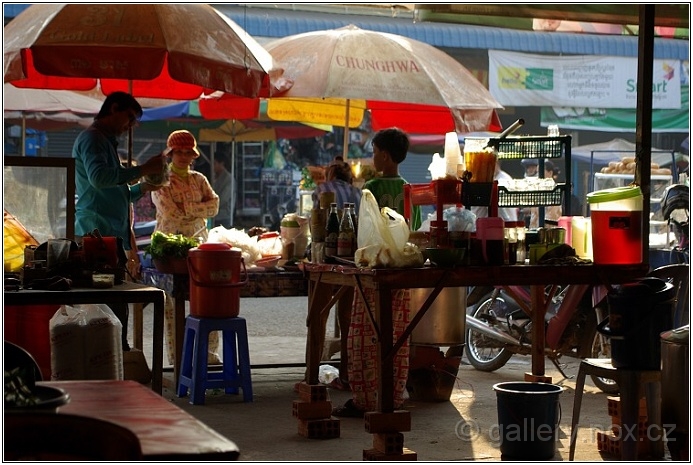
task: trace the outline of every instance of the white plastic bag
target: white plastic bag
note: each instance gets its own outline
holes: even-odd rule
[[[333,366],[325,364],[326,365],[320,365],[318,378],[320,383],[325,384],[329,384],[339,376],[339,370]]]
[[[361,203],[359,211],[358,232],[358,248],[355,254],[355,261],[358,266],[374,268],[381,267],[389,267],[394,268],[422,266],[424,261],[421,253],[417,247],[407,242],[409,235],[409,228],[404,217],[395,211],[387,207],[380,208],[374,196],[368,189],[363,189]]]
[[[101,304],[88,304],[90,305],[61,306],[49,322],[51,350],[51,380],[100,379],[123,380],[123,359],[121,333],[122,324],[108,306]]]

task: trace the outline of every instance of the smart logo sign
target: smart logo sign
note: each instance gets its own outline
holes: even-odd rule
[[[504,66],[499,68],[498,72],[500,77],[500,86],[507,89],[521,89],[551,91],[554,87],[554,70],[550,68],[521,68]]]
[[[510,52],[489,51],[489,91],[502,105],[517,106],[539,106],[631,109],[637,107],[637,58],[621,57],[583,56],[551,57]],[[681,109],[680,60],[655,60],[653,72],[653,109]]]
[[[653,85],[652,89],[653,103],[653,107],[655,101],[666,101],[669,93],[674,87],[678,87],[680,96],[680,86],[674,85],[680,81],[676,68],[669,61],[661,61],[660,66],[655,65],[653,76]],[[626,84],[626,92],[629,98],[637,99],[637,79],[627,79]]]

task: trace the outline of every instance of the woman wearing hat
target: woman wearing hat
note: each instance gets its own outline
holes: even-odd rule
[[[207,240],[207,218],[214,217],[219,211],[219,198],[204,175],[191,169],[194,160],[200,156],[195,137],[188,130],[177,130],[170,134],[167,141],[167,151],[171,158],[169,184],[152,193],[152,200],[156,208],[156,231],[168,234],[181,234],[188,237],[197,237]],[[174,311],[171,296],[167,295],[165,313],[168,355],[169,363],[174,362],[173,333],[173,317]],[[218,348],[218,332],[211,332],[209,344],[209,363],[213,364],[220,363],[216,352]]]

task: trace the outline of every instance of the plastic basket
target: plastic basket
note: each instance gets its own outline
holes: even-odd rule
[[[566,147],[570,145],[571,136],[548,137],[546,136],[524,136],[522,137],[508,137],[503,139],[493,138],[489,139],[489,145],[495,147],[498,153],[499,159],[521,159],[528,158],[532,159],[551,158],[559,158],[565,155],[566,151]]]
[[[498,186],[498,207],[524,207],[543,206],[562,205],[563,201],[563,194],[566,188],[566,184],[559,184],[549,191],[510,191],[504,186]]]

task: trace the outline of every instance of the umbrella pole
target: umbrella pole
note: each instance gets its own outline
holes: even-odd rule
[[[21,145],[21,149],[20,152],[22,157],[26,157],[26,116],[24,112],[22,114],[21,135],[20,141]]]
[[[133,146],[134,130],[131,124],[128,130],[128,141],[127,154],[128,152],[127,159],[127,167],[132,167],[133,150]],[[132,80],[128,80],[128,90],[131,96],[133,92],[133,84]]]
[[[348,156],[348,151],[349,133],[350,127],[349,129],[350,111],[350,99],[346,99],[345,123],[344,131],[343,144],[343,158],[346,163]]]

